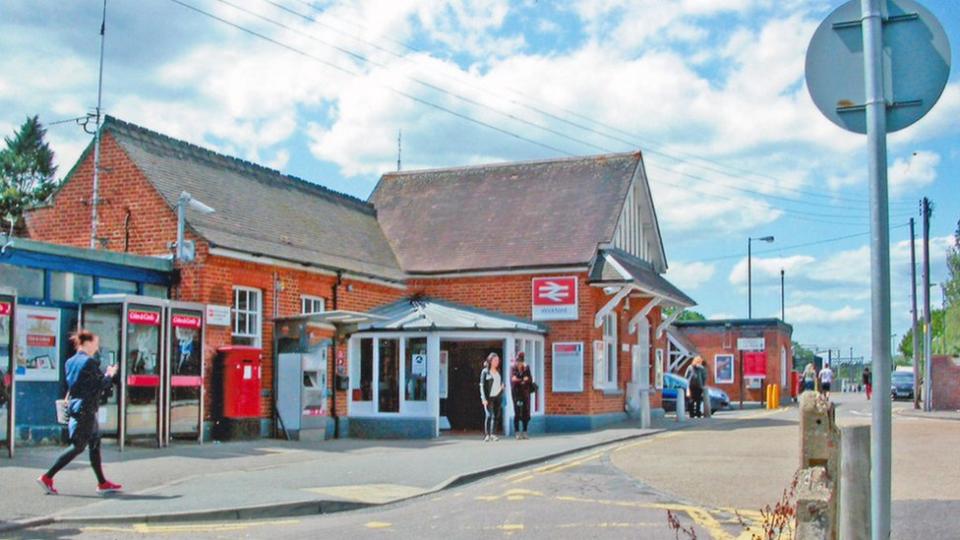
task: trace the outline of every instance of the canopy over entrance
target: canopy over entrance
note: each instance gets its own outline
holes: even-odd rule
[[[428,298],[411,298],[402,300],[371,310],[369,314],[373,320],[358,324],[358,332],[391,331],[488,331],[496,332],[515,331],[543,334],[547,333],[546,326],[521,318],[481,309]]]

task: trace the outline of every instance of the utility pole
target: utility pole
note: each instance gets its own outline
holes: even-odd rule
[[[920,350],[918,330],[917,291],[915,242],[916,242],[914,226],[915,221],[914,218],[910,218],[910,236],[911,240],[910,244],[911,262],[911,280],[912,288],[911,292],[912,302],[912,353],[914,380],[914,409],[920,409],[920,372],[919,368],[920,360]]]
[[[785,323],[785,290],[784,286],[785,282],[785,271],[782,267],[780,272],[781,282],[781,320]]]
[[[100,32],[100,50],[97,101],[95,112],[96,127],[94,143],[94,164],[92,186],[91,213],[91,228],[90,249],[98,249],[98,209],[100,201],[99,196],[99,185],[101,132],[101,107],[102,99],[103,67],[105,32],[106,6],[107,0],[103,0],[102,21]]]
[[[932,324],[930,300],[930,274],[929,251],[929,232],[932,207],[928,198],[924,197],[922,201],[923,223],[923,281],[924,335],[924,384],[923,391],[924,411],[932,411],[932,376],[931,372]]]
[[[398,149],[397,168],[398,173],[401,169],[402,145],[402,128],[398,132],[397,145]]]

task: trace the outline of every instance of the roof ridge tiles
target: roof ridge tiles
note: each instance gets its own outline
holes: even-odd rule
[[[186,155],[191,158],[209,161],[217,165],[224,165],[246,173],[258,175],[262,178],[266,176],[282,180],[292,187],[301,189],[332,200],[348,204],[371,215],[375,215],[375,210],[372,204],[357,197],[333,190],[322,185],[240,158],[224,154],[144,127],[107,114],[102,128],[118,131],[125,136],[160,147],[168,151]]]
[[[632,157],[637,158],[643,154],[638,150],[624,152],[616,152],[583,156],[570,156],[555,158],[547,158],[469,165],[405,170],[407,171],[392,171],[382,174],[383,178],[422,175],[436,173],[457,172],[487,170],[540,165],[553,165],[563,163],[570,163]]]

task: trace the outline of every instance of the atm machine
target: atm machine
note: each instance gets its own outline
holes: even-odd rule
[[[15,401],[16,397],[15,380],[16,371],[15,358],[13,353],[15,318],[15,313],[17,300],[15,291],[8,289],[0,288],[0,439],[6,448],[9,457],[13,459],[15,451]]]
[[[277,353],[275,384],[276,408],[280,427],[288,438],[299,440],[324,440],[331,435],[333,426],[327,405],[330,394],[328,382],[328,352],[332,344],[333,327],[325,323],[312,322],[309,315],[276,320],[275,349]]]
[[[106,295],[96,295],[81,306],[81,326],[99,335],[101,342],[100,358],[102,368],[119,364],[119,384],[100,407],[99,420],[101,432],[105,437],[116,437],[121,451],[128,442],[163,446],[164,392],[163,375],[165,368],[164,342],[165,336],[164,316],[166,300],[132,295]]]
[[[204,380],[205,364],[203,350],[205,339],[205,329],[204,318],[205,308],[204,304],[168,301],[165,320],[166,344],[165,365],[163,383],[164,392],[162,409],[165,411],[161,444],[166,446],[171,439],[192,439],[202,443],[203,435],[204,399]]]

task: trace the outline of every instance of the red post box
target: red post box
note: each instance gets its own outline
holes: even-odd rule
[[[799,396],[800,381],[800,373],[796,371],[791,371],[791,396],[795,399]]]
[[[262,351],[259,347],[241,346],[227,346],[219,349],[222,373],[223,418],[259,418],[261,414],[261,405],[260,396],[262,376]]]

